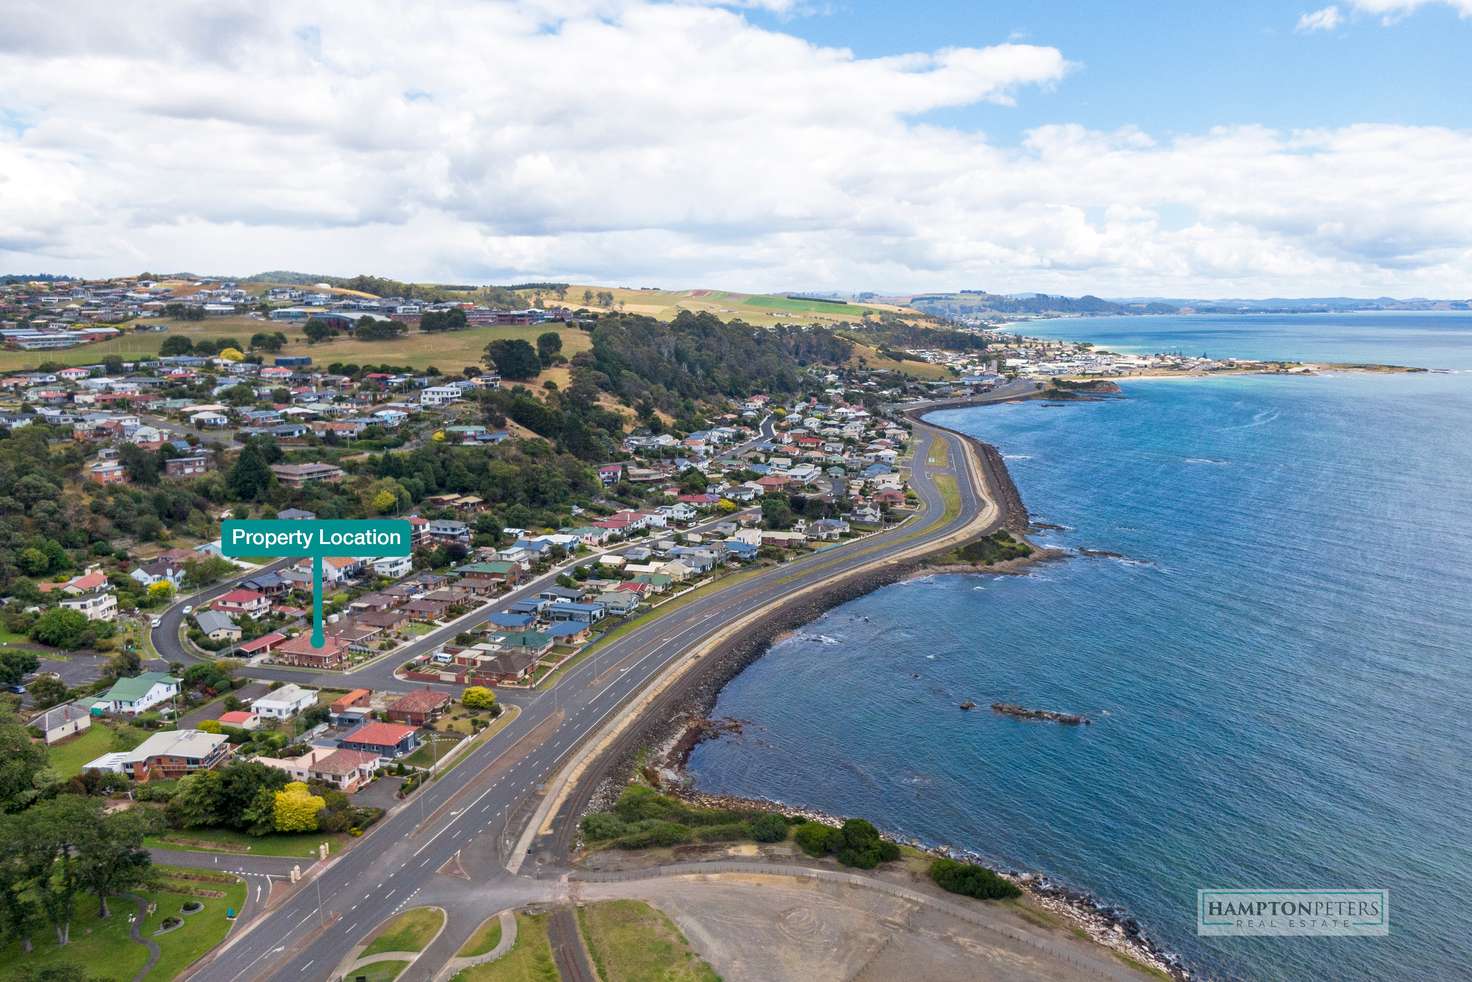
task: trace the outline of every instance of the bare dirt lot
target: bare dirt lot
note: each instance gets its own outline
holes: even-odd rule
[[[1033,924],[1005,904],[985,907],[987,918],[1003,929],[1026,934],[1032,943],[976,925],[935,907],[866,887],[785,876],[732,874],[579,885],[582,899],[595,900],[616,896],[637,897],[658,906],[676,922],[696,952],[726,979],[815,982],[922,978],[930,982],[974,982],[978,980],[1072,980],[1131,976],[1131,970],[1098,947],[1077,939],[1069,931]]]

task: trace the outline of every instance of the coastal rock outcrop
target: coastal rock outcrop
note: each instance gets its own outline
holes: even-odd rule
[[[1064,725],[1091,725],[1092,721],[1088,717],[1077,714],[1069,714],[1048,710],[1034,709],[1007,703],[992,703],[991,708],[997,713],[1023,719],[1055,722]]]

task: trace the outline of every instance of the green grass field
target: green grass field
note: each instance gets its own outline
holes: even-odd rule
[[[187,830],[172,830],[160,836],[150,836],[145,841],[146,846],[159,849],[293,857],[316,857],[318,844],[325,841],[330,843],[332,852],[337,852],[348,837],[343,833],[329,833],[271,834],[258,837],[228,829],[191,829]]]
[[[357,341],[345,336],[315,346],[307,344],[300,323],[271,322],[241,315],[197,321],[161,321],[170,327],[165,333],[128,330],[121,338],[59,351],[0,351],[0,372],[33,369],[43,363],[76,365],[100,363],[109,354],[117,354],[128,360],[157,355],[164,340],[174,335],[204,340],[231,337],[247,345],[252,334],[282,332],[289,340],[280,355],[309,355],[317,366],[335,362],[365,364],[395,364],[422,370],[432,365],[445,372],[459,372],[464,366],[481,366],[484,349],[494,339],[520,339],[535,344],[536,336],[555,329],[563,336],[563,353],[567,358],[591,346],[587,333],[579,329],[538,326],[487,326],[430,335],[413,332],[392,341]]]
[[[866,312],[872,313],[874,309],[863,306],[845,303],[829,303],[817,300],[796,299],[779,295],[749,295],[742,302],[747,305],[762,308],[769,308],[781,311],[841,315],[853,318],[861,318]]]
[[[491,951],[500,943],[502,932],[499,913],[492,916],[483,923],[456,954],[461,957],[468,957],[485,954]]]
[[[547,928],[548,914],[532,915],[516,913],[517,937],[511,950],[494,961],[465,969],[455,976],[453,982],[558,982],[560,976],[555,964],[548,939]]]
[[[422,951],[436,935],[444,923],[446,915],[438,909],[427,907],[420,907],[407,910],[379,929],[360,957],[381,953]]]
[[[206,881],[179,879],[169,874],[199,875],[198,871],[180,871],[160,866],[160,888],[141,895],[157,904],[157,911],[146,918],[139,931],[160,947],[160,960],[145,978],[162,982],[175,978],[189,965],[224,939],[231,925],[224,915],[228,906],[240,911],[246,892],[245,884],[227,875],[213,873],[221,879]],[[145,966],[148,956],[147,949],[129,938],[128,915],[136,910],[134,903],[119,897],[110,901],[111,917],[99,920],[96,899],[81,897],[70,931],[71,943],[59,948],[53,930],[41,924],[32,935],[34,950],[25,955],[14,940],[0,947],[0,959],[13,970],[39,971],[69,964],[88,978],[131,979]],[[183,917],[183,926],[166,934],[152,936],[166,917],[181,916],[180,906],[191,899],[203,903],[203,910]],[[198,890],[222,893],[221,897],[199,896]]]
[[[657,978],[663,982],[720,982],[717,973],[693,951],[680,931],[666,915],[644,902],[631,900],[617,900],[590,904],[578,909],[579,927],[602,982],[638,982]]]
[[[366,982],[391,982],[398,977],[408,968],[411,963],[407,961],[397,961],[392,960],[373,963],[354,970],[351,974],[353,979],[362,979]]]
[[[105,724],[95,722],[81,735],[49,747],[47,753],[51,764],[63,777],[71,777],[80,773],[85,764],[107,753],[114,751],[129,750],[141,743],[148,736],[144,732],[127,726],[111,727]]]

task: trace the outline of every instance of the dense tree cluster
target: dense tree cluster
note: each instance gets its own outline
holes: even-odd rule
[[[540,373],[543,363],[536,348],[524,340],[516,339],[498,339],[489,343],[485,352],[485,359],[503,378],[511,380],[530,380]],[[560,350],[560,337],[558,343]]]
[[[425,311],[421,316],[419,328],[423,332],[431,333],[464,329],[469,325],[464,309],[457,307],[453,307],[447,310],[435,310]]]
[[[641,315],[612,315],[599,318],[592,330],[592,357],[574,356],[573,363],[593,370],[594,383],[632,405],[646,399],[658,408],[674,411],[682,401],[745,397],[754,393],[789,394],[801,391],[803,365],[819,362],[836,363],[846,359],[852,345],[823,328],[756,328],[739,321],[724,323],[712,313],[681,311],[668,325]]]

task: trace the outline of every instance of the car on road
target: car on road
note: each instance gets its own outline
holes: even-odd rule
[[[27,691],[24,685],[18,684],[11,684],[6,686],[6,691],[13,694],[24,695]]]
[[[161,627],[163,622],[161,617],[153,617],[150,621],[150,628],[157,628]]]
[[[193,609],[192,605],[184,605],[182,612],[184,615],[188,615],[192,613]]]

